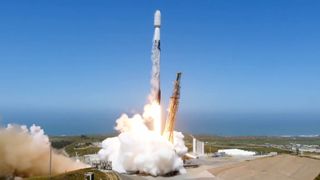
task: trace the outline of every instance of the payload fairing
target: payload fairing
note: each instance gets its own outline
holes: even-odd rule
[[[158,9],[155,13],[154,18],[154,25],[155,31],[154,36],[154,40],[156,44],[157,45],[158,45],[157,47],[160,51],[160,35],[161,19],[161,14],[159,10]]]

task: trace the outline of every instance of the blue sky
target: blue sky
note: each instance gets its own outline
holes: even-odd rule
[[[180,114],[194,113],[242,113],[253,114],[260,113],[317,114],[320,109],[320,22],[320,3],[316,1],[289,0],[285,1],[220,1],[216,0],[186,1],[82,1],[62,1],[34,0],[30,1],[0,1],[0,113],[4,122],[18,121],[25,122],[34,121],[41,124],[40,115],[25,121],[12,116],[24,112],[33,112],[45,114],[45,112],[65,112],[77,114],[85,112],[92,114],[102,112],[141,112],[150,88],[149,84],[151,65],[150,59],[153,30],[153,14],[156,9],[160,9],[162,13],[162,22],[161,39],[162,43],[161,66],[162,87],[164,104],[168,103],[176,72],[183,72],[182,81]]]

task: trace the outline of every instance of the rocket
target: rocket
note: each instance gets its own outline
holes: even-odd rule
[[[154,35],[154,44],[155,42],[157,47],[160,51],[160,34],[161,18],[161,14],[159,10],[158,9],[155,13],[154,18],[154,26],[155,30]]]
[[[161,18],[161,14],[159,10],[156,10],[155,14],[154,15],[154,39],[153,39],[155,47],[157,48],[159,55],[159,64],[160,64],[160,51],[161,51],[160,44],[160,34]],[[161,96],[160,81],[160,66],[161,65],[159,65],[158,86],[156,97],[157,102],[160,104],[161,100]]]

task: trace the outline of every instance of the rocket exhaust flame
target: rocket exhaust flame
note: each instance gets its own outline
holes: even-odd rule
[[[151,121],[153,126],[152,129],[155,132],[159,134],[161,134],[161,107],[159,103],[155,101],[149,104],[145,105],[144,109],[143,118],[148,122],[150,122]]]

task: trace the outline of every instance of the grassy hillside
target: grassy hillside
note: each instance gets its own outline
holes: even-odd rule
[[[50,141],[51,141],[53,147],[57,149],[62,149],[62,148],[66,151],[69,156],[77,156],[75,155],[81,156],[87,154],[92,154],[97,153],[100,149],[100,148],[93,145],[92,143],[97,142],[101,142],[105,139],[111,136],[105,135],[106,136],[98,135],[92,136],[82,135],[80,136],[56,136],[50,137]]]

